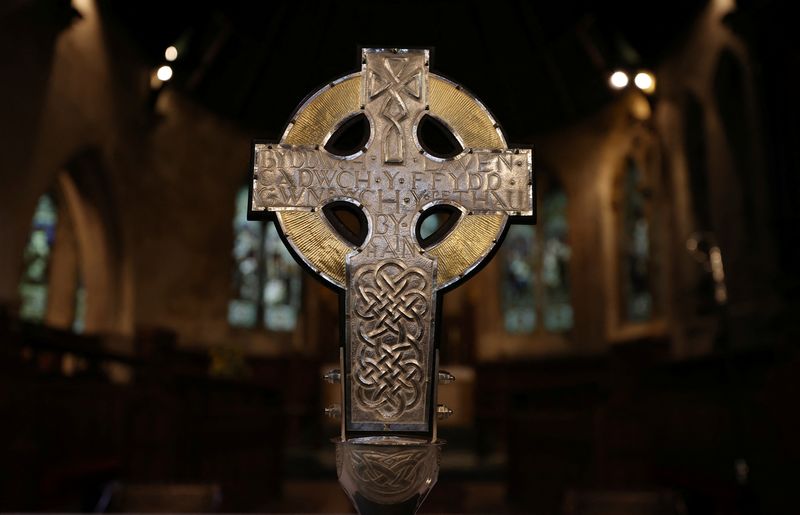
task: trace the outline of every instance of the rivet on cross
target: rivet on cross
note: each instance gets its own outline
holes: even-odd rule
[[[458,210],[458,219],[451,233],[435,246],[470,253],[470,230],[457,230],[484,215],[502,215],[502,228],[508,216],[533,215],[532,156],[530,149],[489,149],[467,148],[453,158],[441,158],[424,151],[417,136],[417,128],[425,115],[432,115],[429,104],[429,54],[427,50],[364,49],[361,76],[360,110],[369,120],[370,134],[366,147],[347,157],[335,156],[319,145],[256,144],[254,150],[254,175],[251,214],[306,211],[322,214],[324,206],[343,201],[362,211],[367,223],[366,239],[358,246],[344,239],[329,223],[330,237],[352,248],[346,256],[344,288],[346,299],[344,416],[347,431],[398,431],[431,432],[435,404],[433,397],[436,306],[436,292],[460,279],[490,254],[491,248],[480,248],[474,262],[443,279],[439,271],[451,256],[437,254],[435,247],[423,247],[415,228],[427,211],[443,204]],[[304,261],[310,262],[293,240],[303,236],[287,234],[287,238]],[[490,116],[481,110],[470,116]]]

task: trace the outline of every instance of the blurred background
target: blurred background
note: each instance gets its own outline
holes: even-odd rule
[[[494,113],[511,143],[534,145],[539,217],[536,227],[514,227],[490,266],[445,297],[440,360],[458,379],[440,390],[441,400],[456,412],[440,426],[446,445],[440,478],[423,512],[639,515],[650,514],[785,514],[794,510],[800,453],[798,318],[798,80],[800,60],[789,3],[768,0],[641,2],[526,2],[522,0],[447,2],[192,2],[81,0],[7,0],[0,5],[0,511],[204,511],[349,512],[350,506],[337,485],[332,443],[338,423],[322,413],[337,397],[320,376],[338,362],[338,296],[298,269],[269,224],[244,220],[252,138],[278,139],[299,101],[328,81],[358,69],[359,46],[433,46],[432,68],[474,92]]]

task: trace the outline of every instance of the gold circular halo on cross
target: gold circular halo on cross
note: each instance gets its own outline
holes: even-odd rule
[[[464,214],[442,241],[429,248],[419,250],[425,255],[436,260],[438,264],[435,289],[441,289],[455,284],[465,277],[487,258],[502,237],[509,217],[506,212],[486,214]],[[285,130],[280,142],[287,145],[322,146],[342,123],[361,112],[362,71],[343,77],[318,90],[301,105]],[[347,256],[358,251],[331,227],[321,209],[310,211],[277,211],[276,217],[281,230],[292,247],[310,268],[335,286],[345,289]],[[458,85],[431,72],[429,78],[429,114],[437,118],[446,125],[465,148],[496,149],[507,149],[507,143],[497,123],[481,102]]]

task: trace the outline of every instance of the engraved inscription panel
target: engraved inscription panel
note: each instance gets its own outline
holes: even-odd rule
[[[471,149],[449,160],[436,161],[416,151],[404,166],[381,166],[373,152],[351,159],[341,159],[320,148],[303,146],[256,144],[253,209],[270,211],[318,208],[337,198],[351,198],[370,208],[375,215],[391,213],[414,213],[432,201],[445,201],[459,205],[474,213],[489,213],[504,212],[523,215],[532,215],[532,206],[530,169],[532,156],[530,149],[484,151]],[[386,227],[387,221],[382,218],[380,228]]]

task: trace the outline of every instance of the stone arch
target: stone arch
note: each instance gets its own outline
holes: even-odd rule
[[[130,283],[127,277],[123,245],[108,175],[99,152],[95,149],[87,149],[74,156],[57,174],[49,190],[54,192],[59,201],[60,222],[57,228],[57,238],[51,260],[51,274],[49,278],[48,304],[45,322],[56,327],[71,328],[76,306],[76,288],[81,284],[85,297],[85,310],[82,329],[88,333],[105,332],[127,332],[130,318],[125,300]]]
[[[110,176],[98,149],[88,149],[75,156],[66,167],[65,190],[69,190],[69,204],[75,211],[76,229],[78,244],[81,254],[81,270],[86,290],[86,331],[125,331],[126,321],[131,318],[125,298],[130,285],[120,223],[117,214],[119,208],[110,181]]]
[[[731,168],[738,184],[742,223],[746,232],[745,245],[753,246],[757,238],[757,220],[756,195],[757,190],[756,177],[758,167],[754,141],[756,134],[751,108],[751,97],[748,88],[747,72],[740,59],[731,49],[726,47],[720,51],[715,68],[713,83],[713,92],[717,110],[732,161]]]
[[[684,99],[683,108],[683,141],[687,167],[689,192],[693,222],[696,230],[709,231],[713,229],[711,214],[711,199],[709,185],[709,177],[707,132],[704,107],[698,98],[692,92],[687,92]]]

